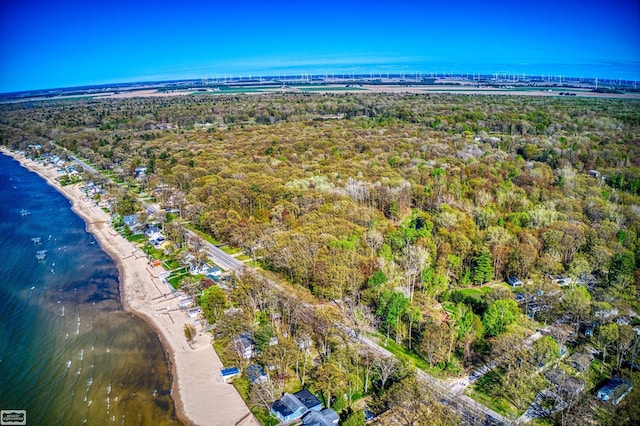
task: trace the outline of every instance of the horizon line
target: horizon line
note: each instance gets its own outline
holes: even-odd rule
[[[352,70],[316,71],[312,72],[300,70],[294,71],[289,68],[288,72],[271,72],[263,74],[259,72],[229,73],[218,73],[184,76],[155,75],[99,81],[93,83],[77,84],[8,91],[0,91],[0,95],[15,95],[23,93],[80,89],[141,84],[161,84],[185,82],[208,82],[205,84],[224,84],[246,82],[252,82],[261,83],[265,80],[280,81],[298,81],[308,83],[312,81],[323,83],[320,79],[340,80],[344,82],[350,80],[359,80],[402,79],[407,82],[419,83],[418,79],[440,79],[463,78],[472,81],[476,79],[488,82],[520,83],[533,80],[557,84],[572,81],[610,84],[614,82],[619,86],[635,86],[640,80],[636,79],[589,76],[565,75],[557,73],[531,73],[498,71],[494,72],[458,72],[424,71],[414,70],[386,72],[376,71]]]

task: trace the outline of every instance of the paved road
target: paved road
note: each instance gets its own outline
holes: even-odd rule
[[[243,263],[232,256],[229,255],[214,245],[210,243],[205,240],[203,242],[209,254],[210,259],[221,268],[227,271],[239,271],[244,265]],[[187,230],[189,234],[196,236],[196,234],[191,231]]]
[[[76,157],[70,155],[70,159],[75,163],[79,165],[85,170],[91,173],[98,174],[100,174],[100,172],[81,160],[80,160]]]

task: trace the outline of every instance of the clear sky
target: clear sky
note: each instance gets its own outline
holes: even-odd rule
[[[9,0],[0,2],[0,92],[120,82],[248,75],[276,75],[284,73],[456,72],[461,73],[519,73],[640,80],[640,0],[546,0],[523,2],[517,0],[385,1],[241,1],[194,0],[176,1]]]

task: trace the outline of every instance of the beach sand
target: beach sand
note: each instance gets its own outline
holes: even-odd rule
[[[178,310],[178,300],[171,295],[171,287],[159,278],[158,274],[162,269],[151,267],[145,253],[114,231],[110,223],[110,216],[85,197],[78,184],[63,187],[55,179],[59,176],[55,167],[28,159],[22,155],[0,147],[3,153],[12,157],[28,169],[37,173],[71,202],[73,211],[85,221],[88,231],[93,234],[105,251],[111,256],[118,266],[121,298],[124,309],[135,314],[147,322],[158,334],[169,360],[172,374],[172,396],[175,402],[177,415],[185,423],[191,425],[259,425],[233,386],[222,381],[219,372],[223,366],[210,341],[210,337],[198,327],[198,336],[190,346],[187,342],[183,330],[185,324],[192,322],[183,311]]]

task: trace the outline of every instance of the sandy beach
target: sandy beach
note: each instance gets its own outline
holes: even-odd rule
[[[223,366],[210,341],[210,337],[198,327],[198,335],[193,344],[188,345],[183,331],[184,325],[192,321],[178,306],[178,300],[171,295],[171,287],[157,276],[162,269],[151,267],[145,254],[137,247],[116,233],[111,226],[110,217],[83,194],[78,184],[63,187],[55,179],[59,176],[55,167],[28,159],[1,146],[1,152],[17,160],[26,168],[37,173],[71,202],[73,211],[85,221],[88,231],[92,233],[103,249],[111,256],[118,266],[121,298],[124,309],[142,318],[157,332],[169,360],[172,374],[172,396],[175,402],[177,415],[185,423],[191,425],[259,425],[233,386],[222,381],[219,372]]]

